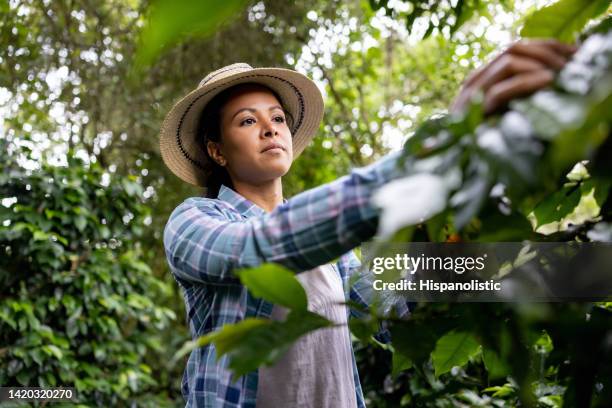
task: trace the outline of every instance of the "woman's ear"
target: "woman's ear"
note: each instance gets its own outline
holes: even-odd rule
[[[226,160],[222,153],[218,142],[208,141],[207,144],[207,150],[209,155],[217,164],[221,166],[225,166],[226,164]]]

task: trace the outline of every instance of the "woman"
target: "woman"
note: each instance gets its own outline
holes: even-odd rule
[[[171,170],[184,181],[207,188],[207,197],[189,198],[172,213],[164,232],[164,244],[172,273],[184,292],[191,334],[195,338],[248,317],[284,318],[285,310],[251,296],[232,273],[236,269],[256,266],[266,262],[276,262],[296,272],[308,295],[309,309],[344,325],[347,320],[347,311],[339,304],[348,297],[366,306],[371,289],[367,281],[355,284],[347,295],[343,288],[360,264],[351,249],[372,237],[376,230],[379,211],[369,201],[375,189],[403,174],[397,163],[398,154],[391,154],[368,167],[357,169],[333,182],[284,200],[281,179],[318,129],[323,110],[322,98],[314,83],[295,71],[273,68],[252,69],[248,64],[234,64],[211,73],[190,93],[173,107],[163,123],[160,142],[162,157]],[[226,355],[217,361],[214,344],[192,351],[183,378],[182,391],[189,407],[348,407],[365,407],[347,327],[320,330],[302,337],[274,367],[266,367],[232,381]],[[518,42],[468,79],[453,107],[461,111],[476,92],[483,92],[486,113],[502,108],[513,97],[530,93],[551,83],[554,71],[562,67],[575,49],[552,41]],[[329,263],[340,256],[338,263]]]

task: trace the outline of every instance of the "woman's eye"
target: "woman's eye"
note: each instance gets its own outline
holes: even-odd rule
[[[274,118],[274,120],[280,123],[284,122],[285,121],[284,117],[280,116],[278,116]]]
[[[255,123],[255,120],[252,118],[248,118],[240,122],[241,127],[242,126],[245,125],[249,125]]]

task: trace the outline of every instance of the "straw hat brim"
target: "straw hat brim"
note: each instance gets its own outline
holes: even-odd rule
[[[201,144],[197,143],[199,119],[204,108],[214,97],[227,88],[243,83],[257,83],[268,87],[277,93],[282,103],[293,118],[292,134],[293,140],[293,158],[297,158],[315,135],[323,116],[324,105],[322,95],[315,83],[304,75],[296,71],[280,68],[249,68],[251,69],[223,75],[223,70],[216,71],[217,78],[207,78],[205,83],[178,101],[168,113],[161,127],[160,140],[160,149],[163,160],[172,172],[184,181],[197,186],[206,187],[207,182],[206,165],[207,158]]]

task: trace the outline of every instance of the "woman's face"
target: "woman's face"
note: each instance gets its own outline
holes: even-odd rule
[[[292,161],[292,137],[286,121],[285,114],[278,99],[266,88],[255,85],[245,85],[234,92],[221,110],[221,143],[209,142],[208,147],[209,153],[212,158],[227,169],[234,183],[241,182],[256,185],[271,181],[281,177],[289,171]]]

